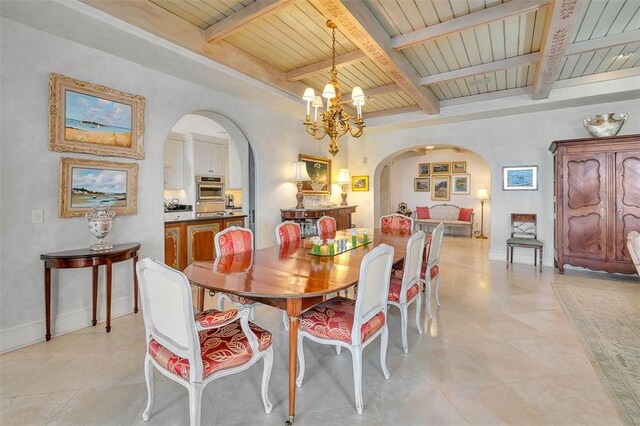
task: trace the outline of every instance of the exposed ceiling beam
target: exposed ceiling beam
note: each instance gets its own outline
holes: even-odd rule
[[[421,84],[425,85],[474,76],[475,75],[523,66],[537,62],[539,59],[539,52],[529,54],[483,64],[428,76],[421,79]]]
[[[383,110],[364,114],[364,119],[371,119],[379,117],[402,114],[412,112],[422,111],[421,107],[417,105],[411,105],[405,107]]]
[[[393,83],[393,84],[366,89],[364,91],[366,97],[370,97],[381,94],[399,91],[401,90],[397,84]],[[351,101],[351,92],[342,96],[340,103],[346,103]]]
[[[286,77],[288,81],[297,81],[319,73],[329,71],[332,67],[332,59],[331,58],[292,70],[286,73]],[[335,60],[336,67],[346,66],[367,58],[366,54],[360,50],[356,50],[342,55],[336,56]]]
[[[423,42],[480,25],[506,18],[510,16],[517,15],[529,12],[551,3],[551,0],[519,0],[508,2],[472,13],[438,24],[433,25],[413,32],[397,36],[391,39],[391,47],[395,49],[404,49]]]
[[[217,42],[239,30],[244,26],[257,19],[263,18],[275,12],[284,6],[291,2],[291,0],[261,0],[254,2],[235,13],[217,22],[204,30],[204,37],[206,42]]]
[[[565,55],[573,55],[612,47],[625,44],[640,42],[640,30],[634,30],[616,34],[608,35],[604,37],[584,41],[571,44],[565,49]]]
[[[405,56],[391,48],[391,39],[364,2],[359,1],[321,0],[313,0],[312,4],[325,16],[330,19],[337,25],[339,30],[357,46],[371,59],[404,91],[427,113],[434,114],[439,112],[439,102],[436,96],[427,88],[420,85],[420,76]]]
[[[555,81],[560,70],[560,65],[580,15],[580,10],[585,2],[581,2],[574,0],[554,0],[550,13],[548,13],[542,40],[540,53],[541,55],[536,72],[532,97],[535,100],[548,98],[554,81]]]
[[[287,82],[284,72],[248,54],[225,41],[214,44],[204,42],[203,31],[179,17],[148,1],[108,0],[80,0],[84,3],[124,21],[172,42],[184,48],[213,60],[225,66],[285,92],[296,97],[300,97],[305,88],[303,84],[296,82]]]

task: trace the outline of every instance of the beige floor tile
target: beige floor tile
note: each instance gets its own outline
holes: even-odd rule
[[[143,367],[144,363],[144,352],[140,353],[136,351],[126,351],[122,350],[113,354],[102,367],[83,386],[83,388],[92,388],[121,385],[145,383],[144,371]]]
[[[78,391],[56,415],[49,424],[54,425],[128,425],[133,422],[142,405],[146,400],[146,385],[127,385],[92,389],[86,389]]]
[[[566,374],[592,371],[593,368],[582,347],[577,347],[568,342],[569,339],[540,338],[536,339],[515,340],[508,342],[514,347],[531,358],[536,360],[557,374]]]
[[[14,397],[0,399],[0,423],[4,426],[16,425],[17,426],[46,424],[70,399],[75,393],[75,391],[60,392],[45,394]]]
[[[495,384],[499,384],[500,380],[493,375],[470,357],[461,351],[455,352],[437,350],[425,353],[416,353],[416,357],[426,375],[437,383],[439,388],[449,390],[456,390],[479,387]]]
[[[469,424],[457,408],[452,404],[438,391],[434,391],[428,398],[411,398],[399,400],[385,401],[376,404],[382,420],[381,424],[390,425],[464,425]]]
[[[494,385],[485,387],[445,393],[445,397],[459,410],[469,423],[476,425],[521,424],[536,425],[545,424],[548,420],[506,385]]]

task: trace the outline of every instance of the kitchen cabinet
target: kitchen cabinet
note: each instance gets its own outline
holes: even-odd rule
[[[226,176],[227,160],[228,155],[227,152],[228,149],[226,140],[215,138],[208,138],[205,140],[194,135],[194,175],[203,175]]]
[[[227,179],[227,184],[226,182],[227,189],[242,189],[242,166],[239,153],[236,145],[233,140],[229,140],[227,152],[227,157],[228,161],[227,166],[227,171],[226,175]]]
[[[555,157],[555,253],[555,262],[561,274],[565,264],[609,272],[636,273],[626,245],[628,233],[634,230],[640,231],[640,135],[555,141],[550,148]]]
[[[179,138],[176,136],[171,136],[166,139],[164,147],[164,156],[165,176],[164,189],[184,189],[184,140]]]

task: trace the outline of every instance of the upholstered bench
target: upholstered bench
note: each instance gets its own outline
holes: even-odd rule
[[[473,220],[473,209],[461,208],[457,206],[448,204],[439,204],[429,207],[416,207],[414,214],[414,222],[417,228],[422,229],[429,233],[430,227],[434,227],[443,222],[445,228],[448,227],[455,237],[453,232],[453,228],[469,228],[469,238],[472,238]]]

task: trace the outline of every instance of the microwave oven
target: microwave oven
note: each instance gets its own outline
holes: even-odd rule
[[[224,201],[224,197],[225,193],[224,188],[224,177],[218,176],[196,176],[196,201]]]

